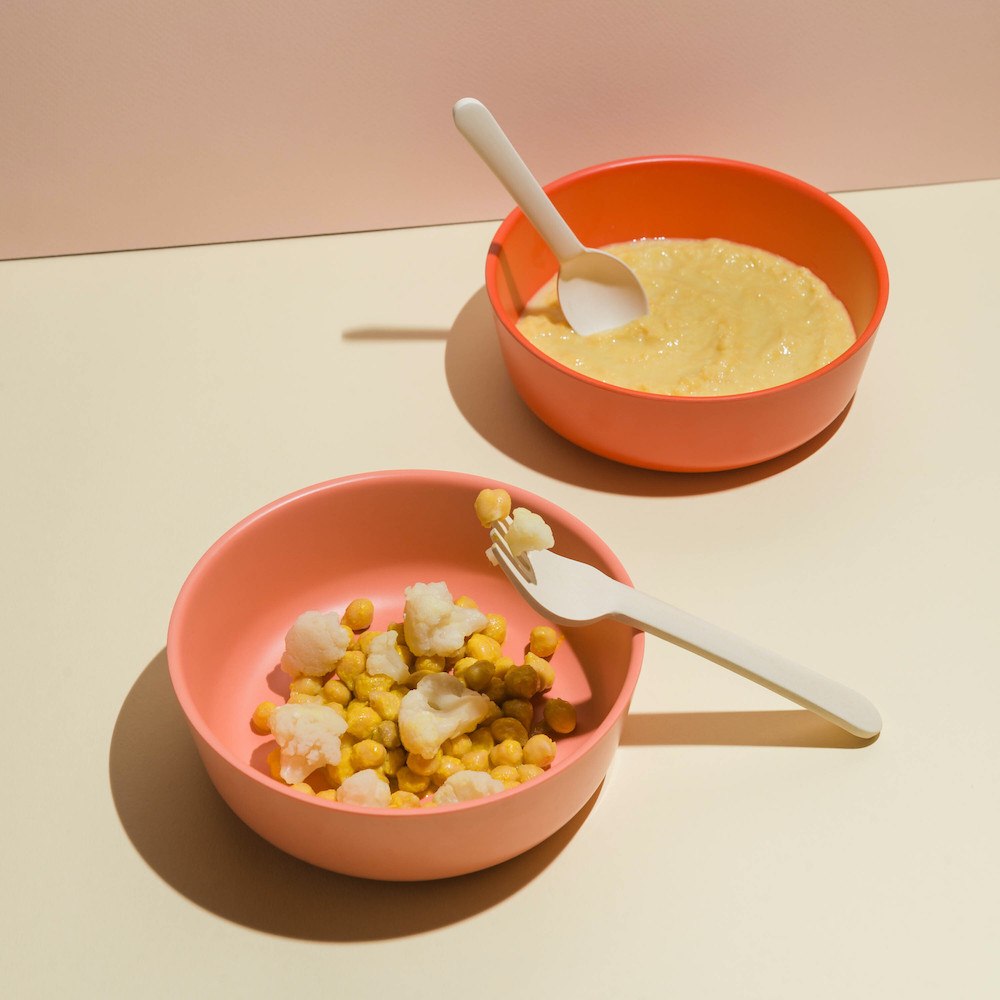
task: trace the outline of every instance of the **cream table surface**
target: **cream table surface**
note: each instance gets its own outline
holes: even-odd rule
[[[857,398],[831,434],[759,469],[701,477],[652,473],[615,465],[565,444],[524,409],[501,369],[481,279],[492,223],[233,245],[11,262],[0,265],[4,656],[7,667],[2,956],[7,997],[387,996],[566,997],[981,997],[997,995],[1000,740],[996,605],[1000,337],[996,243],[1000,180],[842,195],[880,241],[891,269],[891,302]],[[600,794],[563,831],[525,856],[489,871],[439,884],[372,884],[313,869],[270,848],[232,816],[207,782],[169,687],[164,646],[169,610],[188,569],[219,534],[259,505],[305,485],[357,471],[405,467],[465,470],[514,482],[572,509],[611,543],[640,587],[832,675],[870,695],[885,716],[883,736],[864,747],[770,693],[652,638],[620,751]]]

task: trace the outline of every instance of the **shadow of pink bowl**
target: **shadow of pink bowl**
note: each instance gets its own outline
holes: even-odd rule
[[[273,502],[242,520],[208,549],[183,584],[169,623],[167,650],[171,681],[210,779],[232,810],[255,832],[285,852],[322,868],[363,878],[410,881],[450,877],[487,868],[531,849],[565,825],[597,791],[612,760],[641,666],[643,635],[612,621],[569,631],[552,660],[558,678],[552,693],[578,705],[578,730],[560,740],[556,763],[544,775],[520,787],[473,802],[416,810],[368,809],[305,796],[270,778],[265,759],[272,740],[251,730],[249,717],[260,700],[278,700],[272,688],[286,630],[306,610],[342,610],[353,597],[370,597],[376,604],[375,628],[401,618],[404,588],[415,582],[445,581],[453,593],[473,596],[484,610],[505,615],[509,626],[505,651],[516,658],[538,617],[483,555],[489,539],[474,515],[473,501],[480,488],[504,484],[472,475],[437,471],[386,471],[361,474],[312,486]],[[594,532],[557,505],[514,486],[506,486],[516,503],[538,511],[554,529],[560,553],[592,563],[621,582],[631,583],[619,560]]]

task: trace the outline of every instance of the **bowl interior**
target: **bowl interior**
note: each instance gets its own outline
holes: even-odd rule
[[[539,617],[483,555],[489,538],[474,516],[473,501],[479,489],[495,482],[457,473],[391,472],[363,475],[316,486],[280,500],[245,519],[216,543],[196,566],[181,592],[171,624],[171,675],[187,717],[205,739],[236,766],[270,781],[265,760],[271,738],[254,733],[248,719],[259,701],[287,697],[289,679],[278,667],[285,633],[300,613],[307,610],[342,610],[353,597],[369,597],[375,604],[375,628],[401,619],[404,588],[415,582],[445,581],[454,595],[470,594],[484,611],[504,614],[509,625],[504,651],[516,660]],[[553,658],[557,679],[552,694],[577,704],[579,725],[572,737],[562,737],[556,767],[564,767],[587,746],[609,715],[623,713],[638,671],[642,642],[631,629],[609,622],[570,631]],[[591,562],[617,579],[629,581],[618,560],[587,527],[557,506],[515,487],[508,487],[516,503],[540,512],[554,529],[560,553]]]
[[[621,161],[587,169],[552,183],[545,190],[584,244],[597,247],[644,237],[705,238],[718,237],[758,247],[782,256],[813,271],[845,305],[859,338],[872,326],[884,302],[887,279],[881,255],[872,237],[852,214],[828,195],[798,180],[768,169],[734,161],[692,157],[660,157]],[[494,305],[508,329],[512,329],[528,300],[556,272],[557,262],[523,214],[518,209],[505,220],[491,248],[486,281]]]

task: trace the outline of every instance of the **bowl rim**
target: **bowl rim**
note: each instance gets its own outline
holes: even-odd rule
[[[887,305],[889,288],[888,270],[882,251],[871,233],[858,217],[828,193],[792,175],[750,162],[713,156],[672,154],[628,157],[589,166],[563,176],[543,186],[547,194],[551,195],[589,176],[653,163],[700,164],[751,173],[794,189],[813,198],[837,215],[857,234],[867,250],[876,270],[878,293],[872,317],[851,346],[826,365],[794,380],[751,392],[721,395],[672,395],[633,389],[602,381],[571,368],[546,354],[510,323],[498,304],[499,255],[513,227],[526,218],[517,206],[502,221],[490,244],[485,265],[485,284],[492,311],[504,328],[521,347],[556,370],[581,383],[603,392],[648,400],[664,400],[690,406],[767,397],[811,382],[846,363],[870,341],[879,327]]]
[[[425,808],[407,809],[353,805],[305,795],[267,776],[236,756],[220,741],[197,708],[181,669],[178,647],[198,586],[217,558],[234,540],[250,531],[275,512],[315,494],[363,483],[382,481],[404,481],[415,476],[447,485],[481,489],[487,486],[504,488],[544,517],[546,509],[557,511],[583,540],[601,554],[617,579],[632,587],[632,581],[618,557],[596,533],[577,517],[557,504],[529,491],[492,478],[464,472],[423,469],[398,469],[361,472],[320,482],[294,491],[267,503],[244,517],[220,536],[197,561],[183,582],[170,615],[167,632],[168,673],[173,690],[188,724],[210,749],[236,771],[270,791],[337,812],[365,816],[436,816],[442,813],[486,807],[524,790],[524,785],[474,800]],[[598,746],[627,711],[637,683],[644,652],[644,633],[634,630],[630,655],[621,690],[604,718],[588,735],[586,751]],[[563,768],[549,770],[531,780],[530,787],[539,786],[560,775]]]

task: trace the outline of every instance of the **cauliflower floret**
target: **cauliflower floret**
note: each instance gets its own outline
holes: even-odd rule
[[[326,764],[338,764],[341,757],[341,735],[347,730],[347,722],[333,709],[325,705],[309,703],[291,703],[275,707],[269,718],[270,729],[280,749],[280,774],[285,783],[292,784],[302,781],[316,769]]]
[[[434,801],[438,804],[446,804],[471,800],[487,796],[504,790],[505,786],[502,782],[494,778],[487,772],[467,770],[462,770],[448,777],[434,795]]]
[[[506,540],[511,553],[516,557],[528,552],[545,550],[554,547],[554,537],[551,529],[541,516],[524,508],[515,508],[512,514],[512,520],[507,530]]]
[[[366,660],[366,671],[372,675],[381,674],[389,676],[397,683],[402,684],[409,675],[409,670],[396,648],[398,637],[396,630],[390,630],[371,639]]]
[[[285,650],[280,661],[281,669],[292,675],[322,676],[333,671],[346,652],[353,633],[340,623],[340,616],[335,612],[308,611],[299,616],[285,637]]]
[[[337,801],[373,807],[388,807],[390,803],[391,792],[388,783],[380,778],[374,770],[366,769],[357,772],[344,779],[337,791]]]
[[[477,609],[460,607],[454,604],[452,596],[444,582],[432,583],[416,583],[405,589],[404,632],[407,646],[417,655],[451,655],[462,646],[468,636],[486,625],[486,616]]]
[[[472,731],[486,718],[491,706],[490,698],[467,688],[462,681],[449,674],[439,673],[426,676],[402,700],[399,712],[398,723],[401,740],[406,749],[428,759],[433,758],[444,741]]]

